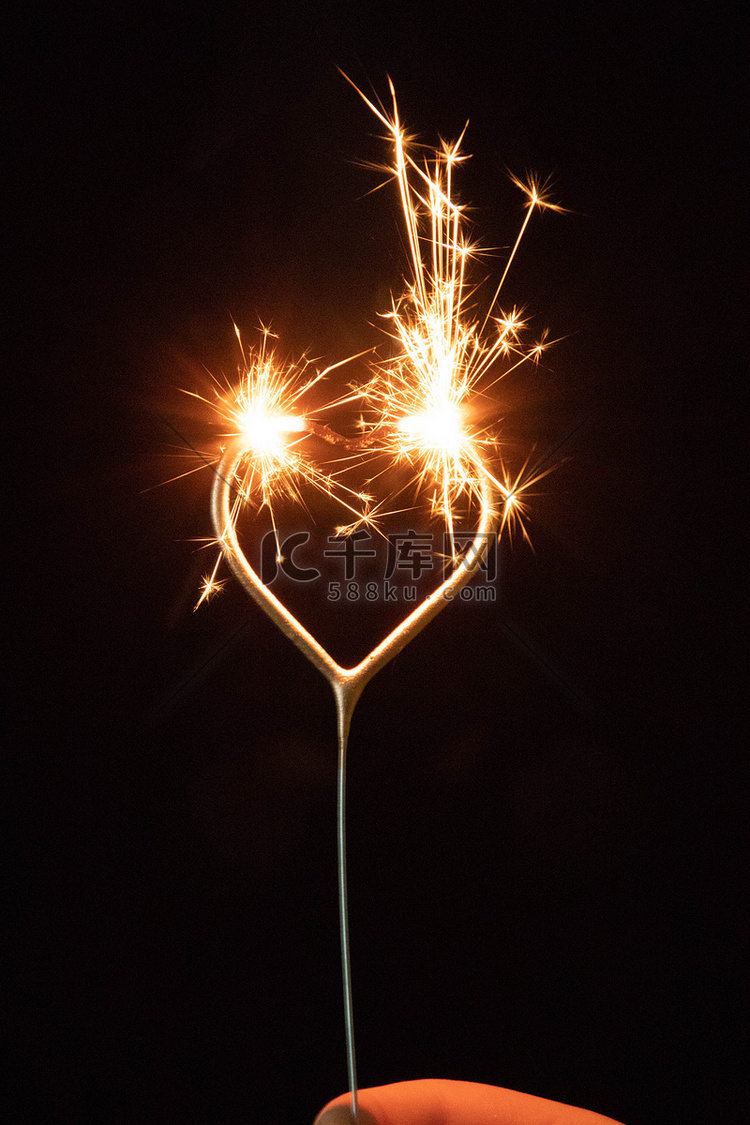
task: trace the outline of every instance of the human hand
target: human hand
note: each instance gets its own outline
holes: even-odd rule
[[[599,1114],[542,1098],[490,1085],[460,1081],[428,1079],[402,1082],[358,1091],[358,1110],[356,1120],[351,1113],[351,1094],[344,1094],[328,1103],[316,1118],[313,1125],[622,1125],[613,1119]]]

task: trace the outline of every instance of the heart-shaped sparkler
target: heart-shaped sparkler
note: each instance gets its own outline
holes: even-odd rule
[[[368,681],[394,656],[406,646],[459,592],[469,582],[483,562],[489,542],[497,523],[492,482],[486,472],[480,474],[482,504],[479,523],[474,540],[455,562],[453,570],[440,586],[431,593],[356,666],[348,669],[339,665],[327,651],[263,582],[249,562],[238,539],[236,518],[232,511],[237,495],[237,469],[246,453],[241,442],[234,442],[226,451],[216,471],[212,494],[212,518],[218,540],[233,572],[248,593],[280,629],[327,679],[345,716],[347,729],[354,706]]]
[[[407,645],[459,592],[473,577],[483,560],[497,523],[492,480],[485,471],[479,473],[481,512],[479,524],[474,540],[456,561],[453,570],[440,586],[430,594],[354,668],[343,668],[267,587],[249,562],[238,540],[236,514],[238,468],[246,454],[244,443],[236,441],[226,450],[216,471],[212,493],[212,517],[217,538],[233,572],[245,589],[271,619],[325,677],[331,686],[336,700],[338,737],[337,816],[339,910],[348,1070],[353,1116],[357,1117],[357,1088],[349,943],[348,903],[346,869],[346,759],[349,730],[354,709],[366,684],[387,662]]]
[[[411,271],[403,294],[385,315],[396,350],[392,358],[373,363],[369,379],[333,406],[359,399],[369,412],[360,438],[346,440],[316,421],[299,405],[304,394],[326,371],[302,385],[302,367],[279,365],[267,345],[270,332],[264,328],[262,348],[245,359],[239,387],[218,395],[220,414],[232,424],[232,437],[215,469],[211,514],[220,550],[246,591],[327,679],[337,700],[339,758],[337,800],[340,919],[348,1065],[354,1120],[358,1113],[350,976],[345,854],[345,773],[347,738],[354,708],[367,682],[461,591],[482,564],[492,539],[520,509],[519,494],[543,474],[520,477],[513,483],[490,472],[481,450],[489,445],[497,455],[496,441],[471,425],[479,412],[471,398],[481,379],[484,390],[527,360],[537,361],[545,339],[527,350],[518,343],[523,322],[516,307],[504,314],[497,306],[498,296],[534,208],[558,208],[547,201],[533,179],[517,185],[525,192],[527,213],[485,317],[476,320],[465,281],[468,264],[478,251],[464,233],[464,210],[452,196],[453,172],[464,157],[459,145],[442,144],[429,159],[414,158],[400,123],[393,86],[392,115],[361,95],[391,136],[394,158],[391,170],[400,192]],[[327,476],[298,451],[299,435],[311,433],[358,451],[389,457],[393,465],[407,464],[415,470],[415,493],[427,492],[433,513],[441,515],[453,541],[454,510],[460,498],[478,512],[476,534],[469,548],[453,555],[453,572],[354,667],[344,669],[266,586],[247,559],[237,536],[237,516],[247,502],[272,511],[272,501],[278,494],[300,498],[296,485],[303,480],[334,496],[357,518],[344,534],[378,516],[369,508],[370,498],[345,488],[337,474]],[[216,567],[205,583],[201,601],[215,589]],[[511,358],[504,371],[485,379],[498,360]]]

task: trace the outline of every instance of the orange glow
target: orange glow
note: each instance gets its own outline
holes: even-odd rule
[[[236,329],[243,360],[238,386],[227,391],[217,386],[216,400],[211,404],[229,428],[226,437],[241,443],[243,454],[234,477],[235,501],[231,509],[232,529],[245,504],[268,509],[275,530],[274,501],[283,495],[301,502],[300,487],[304,482],[336,498],[348,512],[349,522],[336,530],[345,534],[364,524],[373,524],[392,496],[374,505],[371,495],[344,487],[336,475],[316,466],[307,438],[313,433],[354,450],[364,467],[373,456],[387,454],[394,464],[411,467],[412,504],[424,493],[432,515],[442,519],[451,536],[458,510],[485,509],[487,493],[481,482],[488,478],[499,498],[501,528],[523,517],[522,495],[539,477],[520,472],[512,483],[501,461],[497,436],[471,422],[475,398],[525,362],[536,363],[547,346],[546,335],[529,348],[519,342],[527,325],[516,305],[506,312],[497,305],[500,293],[533,211],[540,209],[561,210],[535,178],[512,180],[525,196],[525,216],[492,299],[478,312],[478,287],[470,278],[473,263],[483,252],[468,238],[466,210],[455,197],[454,175],[466,159],[460,140],[428,151],[410,141],[401,123],[393,84],[390,114],[354,87],[386,130],[393,157],[387,169],[399,192],[410,268],[402,292],[382,316],[392,355],[369,360],[370,377],[330,406],[356,402],[363,411],[357,441],[343,439],[305,411],[305,396],[332,368],[312,373],[307,359],[297,364],[280,363],[270,345],[271,332],[263,327],[261,346],[246,353]],[[205,582],[199,605],[220,587],[215,570]]]

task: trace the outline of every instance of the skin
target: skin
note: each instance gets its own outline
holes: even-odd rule
[[[356,1125],[620,1125],[611,1118],[586,1110],[515,1091],[484,1084],[436,1079],[403,1082],[360,1090]],[[351,1110],[351,1095],[345,1094],[328,1103],[316,1118],[313,1125],[355,1125]]]

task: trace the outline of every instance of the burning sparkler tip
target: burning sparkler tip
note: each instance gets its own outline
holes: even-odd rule
[[[549,195],[550,183],[530,174],[523,180],[508,173],[525,197],[525,217],[483,321],[468,314],[475,290],[467,279],[472,261],[482,250],[466,237],[466,209],[457,200],[453,186],[454,170],[469,157],[462,148],[466,125],[456,142],[441,141],[424,160],[418,156],[400,121],[394,83],[387,77],[393,105],[389,113],[377,97],[372,102],[342,70],[342,75],[386,128],[394,156],[388,169],[399,190],[411,271],[402,293],[381,316],[388,321],[387,335],[395,344],[395,355],[371,362],[369,380],[350,386],[346,395],[328,406],[364,402],[365,414],[357,419],[358,437],[344,437],[310,415],[303,399],[311,387],[337,368],[367,353],[363,352],[309,375],[312,361],[304,356],[298,363],[282,362],[275,353],[275,334],[261,322],[259,347],[245,348],[239,326],[233,324],[242,357],[239,383],[226,394],[217,385],[218,411],[230,428],[226,435],[240,453],[233,466],[231,522],[220,545],[225,550],[244,506],[268,510],[276,533],[275,502],[281,497],[303,503],[302,486],[311,486],[343,505],[350,521],[336,528],[337,535],[349,536],[362,527],[375,527],[388,512],[365,490],[356,491],[342,482],[342,472],[324,471],[313,462],[313,438],[354,451],[365,466],[369,457],[389,455],[394,465],[407,466],[413,473],[414,495],[424,494],[431,514],[443,518],[450,536],[461,508],[479,507],[484,515],[490,513],[485,486],[489,481],[499,491],[497,516],[502,527],[521,520],[524,506],[520,496],[533,481],[521,475],[503,486],[490,472],[491,457],[498,454],[498,439],[472,424],[470,407],[480,385],[483,392],[523,363],[537,363],[550,344],[546,330],[532,347],[520,342],[526,325],[522,307],[513,305],[508,313],[497,307],[498,297],[534,210],[564,211]],[[204,579],[199,606],[221,588],[214,575]],[[498,374],[497,360],[511,359]],[[277,564],[283,562],[277,534]]]

